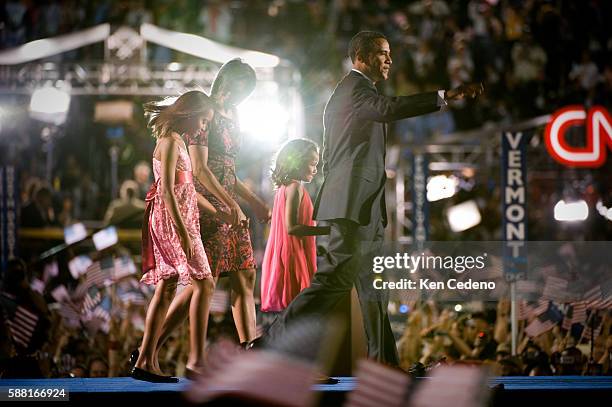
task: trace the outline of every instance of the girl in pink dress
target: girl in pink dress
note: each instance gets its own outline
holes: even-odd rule
[[[143,225],[143,276],[140,282],[156,285],[155,292],[147,310],[144,334],[140,351],[131,374],[133,378],[155,382],[175,382],[179,379],[163,375],[159,368],[155,351],[161,328],[169,306],[175,294],[177,284],[194,286],[190,309],[190,352],[187,368],[195,371],[203,365],[208,313],[214,285],[212,275],[200,237],[198,202],[213,212],[212,206],[197,196],[193,183],[191,162],[185,145],[180,134],[205,130],[214,115],[208,95],[198,91],[191,91],[182,95],[172,103],[149,103],[145,105],[145,112],[149,117],[149,125],[157,142],[153,157],[154,182],[146,197],[147,204]]]
[[[295,139],[286,143],[278,153],[272,173],[272,180],[276,188],[270,233],[266,248],[262,266],[261,289],[261,309],[265,312],[278,312],[286,308],[299,292],[310,285],[311,279],[316,270],[316,248],[315,235],[329,234],[329,227],[316,226],[312,219],[313,207],[311,199],[303,184],[311,182],[317,172],[316,168],[319,160],[318,146],[311,141],[304,139]]]

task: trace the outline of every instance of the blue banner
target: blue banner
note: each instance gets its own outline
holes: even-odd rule
[[[526,259],[526,250],[523,242],[527,239],[527,210],[526,199],[527,183],[526,148],[528,137],[524,132],[507,132],[502,135],[502,191],[501,195],[502,203],[502,239],[505,243],[504,260],[504,269],[509,280],[524,279],[527,270]]]
[[[8,261],[17,256],[17,227],[18,223],[17,212],[19,201],[18,187],[16,169],[12,166],[5,166],[0,168],[0,232],[2,237],[0,251],[0,269],[3,273],[6,269]]]

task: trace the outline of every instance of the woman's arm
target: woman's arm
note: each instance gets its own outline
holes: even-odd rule
[[[302,199],[303,193],[300,186],[297,182],[293,182],[286,187],[285,204],[285,220],[287,231],[289,235],[301,237],[302,236],[325,235],[330,233],[330,227],[326,226],[311,226],[298,223],[299,206]]]
[[[221,186],[219,182],[207,165],[208,155],[208,147],[200,145],[190,145],[189,149],[192,166],[194,170],[194,174],[201,184],[234,213],[232,224],[237,225],[246,218],[236,201],[232,199],[225,189]],[[200,206],[207,212],[206,208]]]
[[[162,198],[177,229],[178,234],[181,240],[181,244],[188,259],[191,258],[193,249],[187,229],[181,215],[174,191],[175,181],[175,174],[178,157],[178,153],[177,149],[179,148],[177,141],[169,137],[160,140],[161,168],[161,176]]]
[[[197,202],[199,209],[210,215],[215,216],[217,216],[218,212],[216,208],[211,204],[209,200],[207,200],[204,196],[199,193],[196,194],[197,198]]]
[[[236,177],[236,184],[235,189],[237,194],[249,204],[255,213],[260,222],[269,222],[271,215],[271,211],[264,201],[262,200],[247,187],[241,180]]]
[[[462,339],[456,323],[456,321],[448,334],[449,338],[451,339],[456,350],[464,356],[469,358],[472,354],[472,350],[466,342]]]
[[[494,338],[497,343],[503,343],[507,341],[508,335],[509,316],[510,308],[510,302],[506,299],[500,299],[497,306],[497,316],[495,324],[494,333]]]

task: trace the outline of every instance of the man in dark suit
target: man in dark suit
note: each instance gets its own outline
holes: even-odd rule
[[[387,222],[384,195],[385,180],[386,123],[439,110],[448,100],[468,95],[475,96],[482,88],[470,85],[447,91],[437,91],[410,96],[389,97],[378,94],[375,84],[388,78],[392,62],[389,43],[381,33],[363,31],[354,36],[349,45],[349,53],[354,68],[337,85],[325,108],[324,116],[323,183],[315,202],[314,219],[329,222],[331,230],[326,254],[320,263],[309,288],[301,292],[271,326],[267,334],[267,340],[273,340],[282,335],[286,327],[303,315],[326,317],[340,300],[348,295],[354,284],[358,292],[368,344],[368,357],[396,367],[399,363],[394,338],[387,313],[388,295],[385,290],[374,290],[372,286],[373,272],[359,263],[359,255],[374,252],[381,247],[384,228]]]

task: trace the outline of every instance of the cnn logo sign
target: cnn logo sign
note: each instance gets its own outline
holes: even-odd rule
[[[557,161],[565,165],[576,167],[588,167],[592,168],[599,167],[605,163],[607,153],[606,144],[612,149],[612,120],[607,110],[601,106],[595,106],[586,111],[580,104],[563,108],[554,113],[545,130],[545,140],[547,149],[552,157]],[[584,126],[586,123],[586,140],[584,148],[571,146],[566,142],[565,134],[571,126]]]

